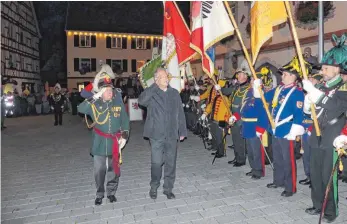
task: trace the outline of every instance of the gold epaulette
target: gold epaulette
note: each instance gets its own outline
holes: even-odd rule
[[[345,83],[345,84],[341,86],[338,90],[339,91],[347,91],[347,83]]]

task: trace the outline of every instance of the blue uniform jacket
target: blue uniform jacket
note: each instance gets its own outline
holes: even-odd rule
[[[302,90],[293,84],[294,85],[284,86],[282,85],[265,93],[265,100],[269,103],[272,114],[275,124],[275,129],[270,131],[273,135],[277,137],[284,138],[290,131],[292,124],[303,125],[304,114],[303,111],[304,94]],[[279,93],[277,98],[276,90],[278,94]],[[289,97],[286,96],[289,95]]]
[[[241,108],[240,113],[241,111],[242,127],[242,136],[247,139],[249,138],[253,138],[257,137],[256,134],[256,127],[261,128],[266,130],[268,127],[268,120],[267,115],[262,102],[261,99],[255,98],[254,97],[253,93],[253,89],[249,89],[247,93],[244,101]]]

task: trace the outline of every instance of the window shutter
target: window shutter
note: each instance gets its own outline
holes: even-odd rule
[[[136,59],[132,59],[131,64],[132,68],[132,72],[136,72],[136,62],[137,64]]]
[[[96,58],[91,58],[91,71],[96,71]]]
[[[127,49],[127,39],[128,38],[124,37],[122,39],[122,49]]]
[[[106,64],[107,64],[112,67],[111,63],[111,59],[106,59]]]
[[[79,35],[74,35],[74,47],[79,47]],[[22,40],[22,42],[23,42],[23,41]]]
[[[79,71],[79,58],[74,58],[74,71]]]
[[[92,35],[91,38],[91,47],[96,47],[96,36]]]
[[[109,37],[106,37],[106,48],[111,48],[111,37],[107,36]]]
[[[162,49],[162,40],[160,38],[159,43],[159,49]]]
[[[131,41],[131,49],[136,49],[136,38],[132,38]]]
[[[128,60],[127,59],[123,59],[122,64],[123,62],[123,70],[122,68],[123,72],[128,72]]]
[[[146,49],[151,49],[151,39],[145,39],[146,43]]]

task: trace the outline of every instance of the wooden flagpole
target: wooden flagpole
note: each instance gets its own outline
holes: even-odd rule
[[[257,79],[256,73],[250,59],[250,57],[241,36],[241,34],[239,30],[236,22],[233,16],[229,5],[227,1],[224,1],[225,6],[227,10],[231,21],[233,25],[239,40],[241,45],[246,59],[248,63],[254,79]],[[272,117],[267,104],[262,90],[260,86],[259,89],[259,90],[262,102],[263,102],[264,108],[265,110],[271,125],[272,129],[275,129],[275,124]]]
[[[306,71],[303,57],[302,52],[298,38],[297,32],[295,26],[292,16],[291,12],[291,8],[289,3],[288,1],[284,1],[288,16],[290,24],[290,25],[294,39],[295,44],[301,68],[302,68],[303,77],[306,81],[308,78]],[[321,135],[320,127],[319,126],[315,108],[314,104],[312,102],[311,107],[311,112],[314,124],[316,131],[317,137],[320,137]]]

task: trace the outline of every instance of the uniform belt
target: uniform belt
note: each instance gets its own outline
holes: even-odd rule
[[[304,120],[303,123],[308,124],[312,124],[314,122],[311,120]]]
[[[241,120],[245,122],[256,122],[259,120],[256,118],[243,118],[242,116]]]

